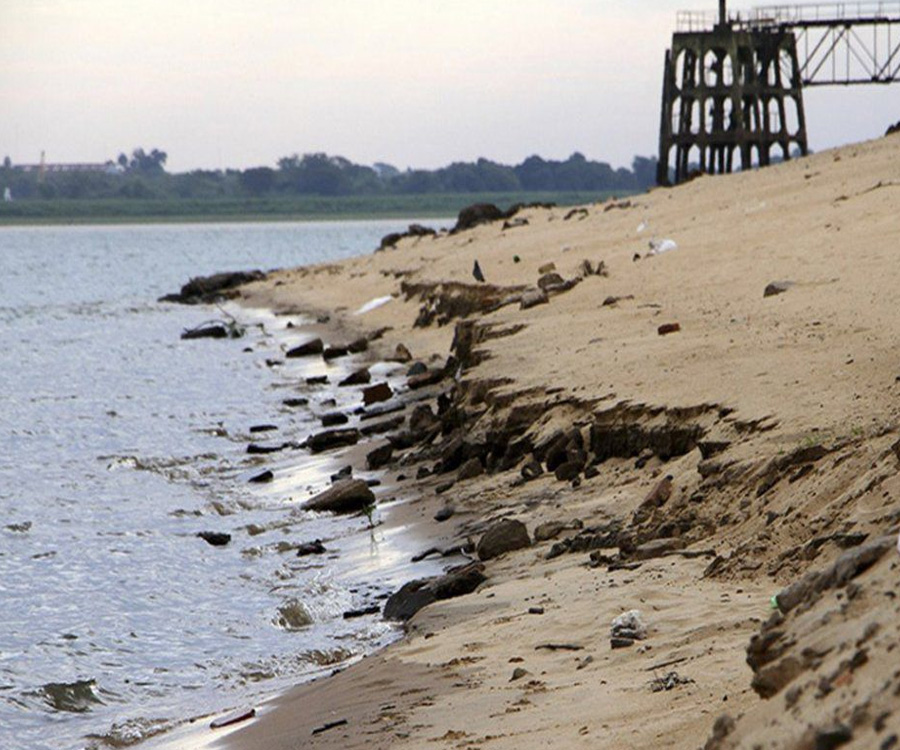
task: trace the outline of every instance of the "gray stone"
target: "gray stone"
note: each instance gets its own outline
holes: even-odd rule
[[[342,514],[355,513],[375,503],[375,496],[365,481],[358,479],[348,479],[334,483],[331,487],[316,495],[305,504],[304,509],[318,511],[327,511]]]
[[[480,459],[475,456],[467,461],[459,468],[457,476],[457,481],[463,481],[477,477],[483,474],[484,469]]]
[[[504,519],[494,524],[482,537],[477,546],[476,551],[479,560],[489,560],[507,552],[531,546],[531,542],[525,524],[520,521],[512,519]]]
[[[310,436],[306,442],[306,446],[312,453],[317,453],[343,446],[353,445],[358,442],[360,435],[359,431],[353,427],[346,429],[340,429],[330,430]]]
[[[791,281],[777,281],[769,283],[765,288],[764,293],[764,298],[781,294],[789,290],[795,283]]]

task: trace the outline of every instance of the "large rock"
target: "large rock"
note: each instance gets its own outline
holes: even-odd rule
[[[225,272],[206,277],[197,277],[190,279],[188,283],[183,285],[179,293],[166,295],[160,298],[160,302],[173,302],[185,304],[195,304],[214,301],[221,298],[235,296],[237,287],[250,282],[265,279],[265,274],[257,270],[244,272]]]
[[[389,384],[385,382],[380,382],[363,389],[362,393],[364,405],[368,406],[372,404],[389,400],[392,396],[393,392]]]
[[[309,437],[306,442],[306,446],[312,453],[317,453],[336,448],[355,444],[359,441],[360,435],[359,430],[352,428],[328,430]]]
[[[327,511],[341,514],[354,513],[362,510],[375,502],[375,496],[365,481],[360,479],[349,479],[335,482],[331,487],[316,495],[305,504],[304,509],[318,511]]]
[[[338,385],[343,387],[355,385],[361,385],[368,384],[371,379],[370,371],[366,368],[362,368],[353,372],[338,383]]]
[[[484,561],[492,559],[507,552],[531,546],[531,542],[525,524],[520,521],[512,519],[505,519],[496,523],[483,535],[476,548],[476,552],[479,559]]]
[[[450,232],[453,234],[470,229],[480,224],[491,222],[506,218],[506,214],[493,204],[487,203],[474,204],[462,209],[458,215],[457,223]]]
[[[478,563],[471,563],[464,566],[453,569],[444,575],[432,578],[413,581],[406,584],[388,598],[384,610],[385,620],[406,621],[422,608],[436,601],[462,596],[475,590],[487,578],[484,574],[484,566]]]
[[[393,451],[393,447],[389,442],[369,452],[366,457],[366,462],[368,470],[377,470],[388,464],[392,459]]]

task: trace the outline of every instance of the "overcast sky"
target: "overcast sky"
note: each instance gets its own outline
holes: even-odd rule
[[[679,9],[716,8],[712,0],[331,0],[0,0],[0,158],[8,154],[15,163],[37,162],[43,149],[48,162],[103,161],[139,146],[167,151],[169,170],[273,165],[282,156],[323,150],[362,163],[385,161],[400,167],[434,167],[482,156],[505,163],[516,163],[532,154],[561,159],[576,151],[617,166],[629,165],[634,154],[656,154],[663,58]],[[900,86],[808,91],[806,99],[810,146],[816,149],[880,135],[900,117]]]

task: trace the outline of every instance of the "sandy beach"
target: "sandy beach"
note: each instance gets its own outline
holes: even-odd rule
[[[428,367],[430,383],[393,431],[366,444],[366,451],[391,442],[384,470],[386,484],[412,500],[384,517],[397,528],[413,524],[425,547],[463,547],[482,560],[484,581],[472,593],[434,602],[410,618],[401,642],[331,677],[295,689],[261,709],[259,719],[221,738],[214,746],[237,749],[602,747],[607,748],[888,748],[900,746],[900,680],[895,649],[900,639],[896,538],[900,521],[900,367],[895,293],[900,286],[900,136],[891,136],[755,172],[695,180],[683,186],[573,210],[537,207],[456,233],[403,238],[394,247],[346,262],[278,272],[241,290],[245,305],[331,316],[325,344],[337,345],[369,335],[372,361],[397,358],[399,344]],[[637,609],[638,625],[611,633],[613,619]],[[505,521],[498,554],[481,543]],[[486,281],[472,278],[476,260]]]

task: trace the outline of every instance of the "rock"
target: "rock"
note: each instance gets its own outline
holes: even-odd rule
[[[250,443],[247,447],[246,452],[251,455],[264,455],[279,452],[285,450],[288,446],[288,444],[283,444],[275,446],[265,446],[254,443]]]
[[[217,299],[235,296],[235,289],[244,284],[265,279],[265,274],[257,270],[242,272],[224,272],[205,277],[195,277],[190,279],[188,283],[182,286],[179,293],[166,295],[160,298],[159,302],[174,302],[184,304],[197,304],[203,302],[211,302]]]
[[[552,521],[541,524],[534,529],[534,539],[535,543],[551,540],[558,536],[562,531],[569,527],[567,524],[557,521]]]
[[[658,335],[662,336],[677,332],[680,332],[681,328],[679,323],[675,322],[661,325],[658,328]]]
[[[834,750],[853,740],[853,734],[850,728],[844,724],[836,723],[816,730],[815,735],[814,750]]]
[[[525,524],[520,521],[511,519],[505,519],[496,523],[482,536],[476,548],[476,553],[479,559],[484,561],[492,559],[507,552],[531,546],[531,542]]]
[[[312,555],[325,554],[327,550],[319,538],[313,541],[300,544],[296,549],[296,557],[302,557]]]
[[[611,637],[610,642],[612,649],[617,649],[629,647],[633,645],[635,641],[631,638],[617,636],[615,637]]]
[[[369,452],[366,457],[366,464],[368,469],[373,471],[381,468],[392,461],[393,447],[389,442]]]
[[[666,475],[663,479],[658,482],[645,498],[634,512],[632,518],[633,524],[640,524],[646,522],[655,510],[661,507],[671,498],[673,475]]]
[[[196,536],[202,539],[212,546],[226,546],[231,540],[231,534],[208,531],[201,531],[196,534]]]
[[[522,293],[520,303],[520,309],[524,310],[532,308],[538,305],[549,303],[549,299],[545,291],[539,289],[537,290],[529,290]]]
[[[375,503],[375,496],[365,481],[358,479],[346,479],[334,483],[331,487],[316,495],[304,505],[305,510],[332,512],[342,514],[355,513]]]
[[[285,355],[288,358],[297,358],[310,356],[323,353],[324,349],[324,344],[320,338],[314,338],[287,351]]]
[[[538,274],[542,276],[556,271],[556,266],[554,262],[549,262],[542,265],[538,268]]]
[[[249,431],[252,434],[262,432],[275,431],[279,430],[277,426],[272,424],[261,424],[259,425],[250,426]]]
[[[455,513],[455,510],[452,506],[446,505],[448,506],[444,506],[437,511],[434,516],[434,520],[440,523],[450,519]]]
[[[580,220],[587,217],[589,215],[587,209],[582,207],[578,207],[570,210],[564,217],[564,221],[569,221],[574,217],[578,216]]]
[[[533,458],[524,464],[520,472],[523,478],[528,481],[535,479],[543,474],[543,470],[540,462]]]
[[[365,406],[389,400],[393,396],[393,392],[389,384],[385,382],[380,382],[365,388],[362,391],[363,401]]]
[[[319,376],[315,376],[307,377],[305,381],[307,385],[322,385],[327,384],[329,380],[327,375],[321,375]],[[334,401],[332,399],[331,402],[323,402],[323,405],[334,405]]]
[[[484,469],[481,461],[478,457],[473,457],[464,463],[459,469],[457,475],[457,482],[475,478],[484,473]]]
[[[427,386],[436,384],[445,378],[445,372],[442,370],[426,370],[424,373],[412,376],[408,378],[407,383],[408,387],[412,390],[416,390]]]
[[[349,348],[346,346],[327,346],[322,353],[323,359],[330,361],[345,356],[349,354]]]
[[[381,251],[385,250],[389,248],[394,248],[399,241],[405,236],[401,233],[395,231],[394,233],[390,233],[382,237],[378,250]]]
[[[431,406],[426,404],[420,404],[414,408],[409,420],[409,427],[410,431],[417,440],[422,440],[425,436],[440,430],[441,423],[437,416],[433,413]]]
[[[336,448],[355,444],[359,441],[360,435],[359,430],[352,428],[329,430],[310,436],[306,441],[305,445],[312,453],[318,453]]]
[[[583,464],[576,461],[566,461],[558,466],[554,473],[557,480],[562,481],[570,481],[575,479],[579,476]]]
[[[768,284],[764,290],[764,298],[781,294],[789,290],[795,283],[791,281],[776,281]]]
[[[406,584],[388,598],[384,610],[385,620],[406,621],[422,608],[436,601],[457,597],[474,591],[487,578],[484,574],[484,566],[478,563],[471,563],[464,566],[452,569],[444,575],[428,579],[413,581]]]
[[[611,624],[610,633],[613,638],[620,637],[635,640],[644,640],[647,636],[647,627],[639,610],[630,610],[614,618]]]
[[[885,136],[889,136],[896,133],[900,133],[900,120],[898,122],[888,127],[885,133]]]
[[[844,586],[875,563],[888,551],[895,548],[895,539],[891,534],[851,549],[841,554],[834,563],[823,570],[810,572],[800,580],[782,590],[775,598],[781,612],[787,613],[808,599],[826,590]]]
[[[381,613],[380,605],[373,605],[365,608],[345,611],[342,616],[346,620],[359,618],[365,616]]]
[[[216,323],[212,324],[206,324],[196,328],[183,331],[180,337],[183,340],[191,340],[205,338],[223,339],[229,337],[229,332],[225,325]]]
[[[530,674],[526,669],[517,666],[514,670],[510,679],[510,683],[516,681]]]
[[[266,470],[250,478],[247,482],[256,483],[267,483],[273,481],[274,475],[271,470]]]
[[[290,599],[278,608],[278,614],[274,620],[276,625],[286,630],[292,631],[301,629],[311,624],[313,620],[306,608],[298,599]]]
[[[330,480],[333,484],[338,481],[352,477],[352,465],[347,465],[334,474],[330,475]]]
[[[360,430],[361,434],[365,436],[370,436],[378,434],[382,434],[396,430],[403,424],[405,418],[401,415],[375,423],[363,426]]]
[[[368,384],[371,380],[371,376],[368,368],[362,368],[355,371],[339,382],[338,385],[344,387],[348,386]]]
[[[367,351],[370,343],[366,337],[360,337],[350,342],[347,347],[350,353],[361,353]]]
[[[554,287],[562,285],[565,283],[563,278],[557,273],[551,272],[542,274],[537,283],[539,288],[545,292]]]
[[[321,417],[321,422],[324,427],[331,427],[345,424],[349,422],[349,418],[346,414],[339,412],[331,412],[333,413],[326,414]]]
[[[661,556],[667,553],[684,549],[685,543],[682,538],[670,538],[656,539],[637,546],[633,552],[627,556],[637,560],[650,559]]]
[[[292,408],[296,408],[306,406],[310,403],[308,398],[287,398],[282,401],[282,404],[288,407]]]
[[[435,488],[435,493],[439,495],[444,493],[453,487],[454,483],[451,479],[451,481],[444,482],[439,484]]]
[[[407,363],[413,360],[412,355],[408,348],[402,343],[398,343],[395,348],[394,355],[390,360],[401,363]]]
[[[450,230],[450,234],[455,234],[475,227],[481,224],[496,221],[507,217],[495,204],[486,203],[471,205],[461,210],[458,216],[456,225]]]
[[[421,375],[428,372],[428,368],[424,363],[420,361],[415,361],[409,368],[407,372],[407,377],[413,377],[411,376]]]

